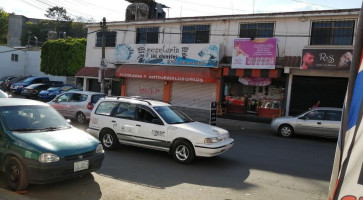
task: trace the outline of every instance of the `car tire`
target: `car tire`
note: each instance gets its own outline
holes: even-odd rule
[[[23,190],[27,188],[29,184],[28,181],[27,173],[25,167],[22,163],[19,158],[15,157],[11,157],[6,160],[5,167],[5,175],[7,184],[10,189],[14,191],[19,191]]]
[[[294,134],[294,128],[293,130],[292,126],[285,124],[286,125],[281,125],[279,128],[279,132],[280,136],[285,137],[292,137]]]
[[[173,157],[178,163],[186,164],[190,164],[195,158],[195,152],[193,147],[191,143],[190,142],[179,140],[181,141],[176,141],[175,143],[172,151]]]
[[[100,138],[101,143],[104,149],[109,150],[111,150],[116,148],[120,145],[119,144],[118,140],[115,134],[111,131],[107,131],[103,133]]]
[[[82,124],[86,123],[86,115],[84,113],[80,112],[78,112],[76,116],[76,119],[78,123]]]

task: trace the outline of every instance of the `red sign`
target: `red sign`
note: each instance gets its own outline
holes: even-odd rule
[[[145,79],[149,79],[169,81],[182,81],[189,82],[210,83],[215,83],[221,74],[219,69],[201,68],[174,67],[158,66],[131,65],[122,65],[117,68],[116,73],[116,77],[136,78]]]

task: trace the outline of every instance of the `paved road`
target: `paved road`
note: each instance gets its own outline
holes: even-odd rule
[[[235,145],[231,150],[217,157],[197,159],[192,165],[177,164],[167,153],[133,147],[123,146],[119,149],[114,151],[107,151],[105,160],[101,169],[96,172],[84,177],[46,185],[31,185],[25,195],[15,197],[19,199],[49,199],[56,200],[73,199],[77,200],[84,199],[90,200],[135,199],[218,199],[222,200],[229,199],[233,200],[246,199],[264,199],[280,200],[303,199],[326,200],[336,141],[327,139],[304,137],[298,137],[290,139],[281,138],[272,134],[267,124],[248,122],[239,122],[218,120],[219,125],[230,130],[231,136],[236,140]],[[4,191],[5,185],[3,181],[3,174],[0,174],[0,192]],[[77,126],[81,128],[86,126]]]

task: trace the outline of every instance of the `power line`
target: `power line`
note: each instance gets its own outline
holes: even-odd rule
[[[339,9],[337,8],[328,6],[316,4],[312,3],[299,0],[290,0],[292,1],[306,4],[311,5],[313,5],[323,7],[335,9]]]

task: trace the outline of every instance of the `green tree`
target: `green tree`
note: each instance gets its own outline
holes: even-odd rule
[[[47,74],[58,76],[73,76],[85,65],[86,43],[86,39],[82,38],[83,39],[77,39],[69,37],[66,39],[50,40],[44,43],[41,50],[41,71]]]
[[[8,26],[8,17],[10,15],[1,8],[0,9],[0,45],[6,45],[7,43]]]
[[[66,29],[70,27],[72,23],[72,19],[71,17],[67,15],[67,10],[62,7],[54,6],[56,7],[48,8],[45,15],[45,16],[51,19],[53,19],[49,21],[50,24],[54,24],[55,29],[53,29],[57,32],[68,32],[64,29]]]

